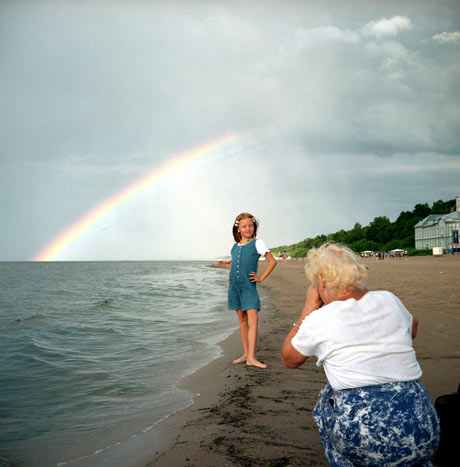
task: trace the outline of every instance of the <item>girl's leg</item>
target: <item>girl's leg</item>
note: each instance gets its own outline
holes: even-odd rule
[[[252,309],[247,310],[248,324],[248,338],[247,361],[247,365],[252,366],[263,368],[267,368],[267,365],[260,362],[256,359],[255,354],[257,340],[258,334],[258,310]]]
[[[248,315],[246,311],[240,309],[236,311],[238,316],[240,331],[244,352],[242,356],[232,361],[232,363],[236,364],[244,362],[247,360],[248,350]]]

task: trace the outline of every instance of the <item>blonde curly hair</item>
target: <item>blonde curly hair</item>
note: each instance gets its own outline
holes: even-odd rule
[[[337,291],[364,290],[366,287],[364,281],[367,273],[366,268],[360,261],[355,253],[348,248],[338,244],[332,243],[327,243],[317,248],[312,248],[307,255],[307,262],[305,269],[308,279],[313,283],[319,283],[320,276],[332,296],[336,295]]]

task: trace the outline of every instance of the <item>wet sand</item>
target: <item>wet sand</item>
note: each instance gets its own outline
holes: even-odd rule
[[[318,368],[313,360],[309,360],[299,369],[289,370],[280,362],[280,349],[293,321],[297,319],[302,308],[308,284],[304,272],[304,261],[279,262],[272,275],[260,286],[260,294],[265,296],[260,316],[257,358],[270,366],[266,370],[231,364],[233,359],[241,354],[241,345],[238,332],[222,344],[224,355],[183,382],[184,386],[200,394],[193,406],[171,417],[161,424],[162,449],[154,451],[141,465],[160,467],[273,466],[328,466],[322,451],[319,435],[311,414],[319,392],[326,381],[322,368]],[[368,285],[371,290],[391,290],[419,320],[419,332],[414,344],[423,373],[421,381],[426,387],[433,401],[440,395],[456,392],[460,379],[460,256],[444,256],[364,260],[369,270]]]

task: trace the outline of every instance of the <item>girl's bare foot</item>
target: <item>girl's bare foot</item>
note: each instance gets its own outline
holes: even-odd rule
[[[236,364],[241,363],[246,361],[247,359],[248,358],[244,355],[242,355],[242,356],[232,361],[234,362],[231,363]]]
[[[253,360],[249,361],[248,359],[247,364],[247,366],[253,366],[265,369],[266,367],[267,369],[267,365],[263,363],[258,361],[259,360]]]

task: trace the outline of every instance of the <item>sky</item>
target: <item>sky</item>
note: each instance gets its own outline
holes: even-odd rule
[[[351,229],[356,222],[367,225],[378,215],[394,221],[401,211],[413,210],[415,204],[455,198],[460,195],[460,9],[459,0],[299,1],[245,0],[132,1],[0,0],[0,261],[26,261],[36,259],[64,233],[75,232],[78,221],[121,192],[132,189],[147,174],[159,175],[128,199],[99,214],[68,243],[56,249],[50,260],[178,260],[213,259],[227,257],[233,241],[231,230],[236,214],[247,211],[259,219],[259,235],[270,247],[291,244],[316,235]],[[228,136],[233,142],[193,161],[188,155]],[[166,172],[164,164],[181,157],[184,163]]]

